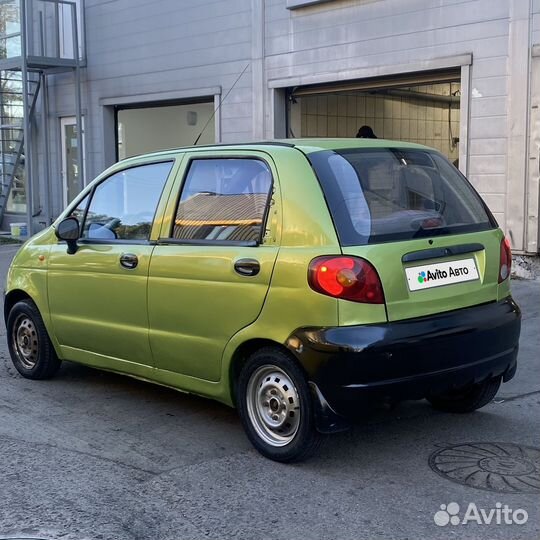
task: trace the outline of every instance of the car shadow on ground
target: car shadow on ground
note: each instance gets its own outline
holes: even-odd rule
[[[224,455],[239,452],[255,452],[244,434],[235,410],[215,401],[163,387],[147,382],[65,361],[57,377],[49,381],[25,381],[8,366],[8,372],[22,384],[61,401],[61,410],[56,415],[84,413],[77,425],[73,424],[70,429],[85,431],[84,422],[91,422],[94,430],[117,430],[119,435],[128,433],[139,440],[142,446],[158,444],[171,450],[177,446],[176,439],[187,437],[201,459],[220,457],[214,450],[221,449]],[[401,463],[413,460],[413,455],[421,454],[426,465],[428,455],[440,446],[483,439],[506,441],[522,422],[525,430],[528,422],[526,418],[507,418],[502,412],[501,405],[493,404],[480,411],[466,415],[447,414],[433,410],[426,400],[400,403],[390,407],[379,404],[357,412],[348,431],[328,436],[319,452],[309,460],[307,467],[317,467],[324,462],[326,468],[341,468],[348,462],[352,465],[383,463],[387,460],[394,461],[396,447],[409,448],[411,453],[405,460],[400,456]],[[168,459],[170,466],[176,460]],[[95,449],[99,452],[99,443]]]

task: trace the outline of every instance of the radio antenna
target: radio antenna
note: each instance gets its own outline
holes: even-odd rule
[[[234,88],[240,79],[247,69],[251,63],[248,63],[239,75],[231,87],[226,94],[220,101],[218,105],[214,110],[212,114],[204,126],[192,146],[196,146],[200,138],[215,115],[219,110],[221,106],[230,93]]]

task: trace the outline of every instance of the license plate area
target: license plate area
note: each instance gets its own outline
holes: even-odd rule
[[[441,262],[437,263],[420,265],[407,268],[405,270],[408,287],[410,291],[415,291],[465,282],[470,281],[479,280],[479,275],[474,257],[460,260]]]

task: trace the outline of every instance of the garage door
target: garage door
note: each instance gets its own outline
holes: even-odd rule
[[[214,108],[214,101],[197,102],[161,105],[157,104],[141,106],[131,105],[127,108],[117,108],[117,149],[118,159],[123,159],[132,156],[160,150],[192,145],[204,127],[204,131],[197,144],[211,144],[215,142],[215,130],[213,114]]]
[[[456,163],[459,156],[460,107],[460,68],[447,71],[415,73],[391,77],[342,82],[330,84],[298,87],[288,89],[288,137],[356,137],[360,129],[364,127],[361,133],[369,133],[368,127],[379,138],[416,142],[436,148]]]

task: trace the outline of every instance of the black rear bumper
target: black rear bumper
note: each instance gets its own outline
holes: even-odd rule
[[[521,321],[519,308],[510,296],[502,301],[420,318],[381,324],[324,328],[301,328],[294,332],[287,341],[286,345],[305,368],[313,388],[317,387],[327,403],[322,408],[329,407],[341,415],[348,415],[358,407],[359,401],[381,399],[421,399],[431,393],[462,387],[496,376],[502,376],[506,382],[515,374]],[[331,410],[320,414],[331,414]]]

